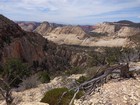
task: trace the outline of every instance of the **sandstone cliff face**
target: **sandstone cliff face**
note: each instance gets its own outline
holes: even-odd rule
[[[135,35],[139,33],[140,33],[140,28],[131,27],[127,27],[125,26],[121,28],[117,33],[118,36],[123,37],[127,37]]]
[[[39,33],[49,40],[53,41],[54,43],[61,44],[76,45],[80,45],[83,41],[84,40],[90,36],[88,35],[87,34],[80,26],[66,26],[58,27],[54,27],[48,23],[43,23],[34,31],[38,33]]]
[[[83,38],[86,37],[86,34],[81,27],[77,26],[65,26],[63,27],[59,27],[54,29],[51,33],[58,34],[74,34],[78,36],[79,38]]]
[[[20,27],[18,27],[18,25],[8,19],[1,15],[0,16],[0,37],[1,39],[6,40],[7,37],[14,38],[23,36],[24,32],[23,33]]]
[[[35,60],[37,60],[41,62],[45,56],[45,53],[43,51],[43,46],[45,42],[45,39],[42,37],[40,35],[31,33],[25,32],[16,24],[8,19],[1,15],[0,18],[0,32],[1,48],[1,62],[5,62],[7,58],[19,58],[26,61],[27,62],[31,63]]]
[[[15,22],[25,31],[32,32],[33,31],[41,24],[37,22],[31,22],[21,21],[17,21],[19,22]]]
[[[48,23],[43,23],[34,31],[38,33],[39,33],[49,40],[60,45],[63,44],[72,45],[87,46],[91,46],[116,47],[127,47],[131,45],[131,47],[136,45],[131,41],[129,37],[131,36],[135,36],[135,35],[140,33],[140,28],[138,24],[136,23],[131,22],[127,21],[121,21],[119,22],[106,22],[99,24],[94,27],[94,30],[89,33],[90,32],[85,31],[80,27],[82,26],[71,26],[53,27]]]
[[[99,24],[95,27],[98,27],[93,31],[99,33],[103,33],[112,34],[116,32],[115,28],[116,30],[116,26],[108,23],[101,23],[103,24]]]
[[[52,31],[54,27],[52,26],[47,22],[43,22],[40,26],[35,29],[35,32],[37,32],[42,35],[45,36],[43,35],[48,35],[46,34]]]
[[[23,38],[17,38],[12,41],[9,45],[6,44],[3,49],[3,53],[2,55],[3,61],[4,61],[9,58],[19,58],[31,64],[32,64],[32,62],[37,60],[38,61],[40,62],[43,61],[44,57],[45,57],[45,53],[43,51],[43,45],[45,41],[43,38],[38,35],[37,35],[30,33],[31,34],[26,34],[28,35],[21,37]]]
[[[74,34],[80,38],[82,38],[86,37],[86,34],[83,29],[79,26],[67,26],[59,27],[58,25],[58,27],[51,24],[47,22],[43,22],[40,26],[36,28],[35,32],[36,32],[44,36],[49,36],[49,33],[58,35],[65,34],[66,35],[70,34]]]
[[[93,31],[93,32],[100,33],[106,33],[108,35],[112,36],[127,37],[135,35],[140,32],[140,27],[135,27],[134,23],[133,26],[131,22],[131,24],[117,23],[106,23],[108,22],[100,24],[99,24],[95,27],[98,27],[94,30]]]
[[[28,32],[23,31],[19,26],[5,17],[4,16],[0,16],[0,49],[0,65],[4,63],[7,59],[12,58],[18,58],[27,63],[30,65],[32,65],[35,63],[33,62],[38,62],[38,66],[45,67],[45,69],[52,71],[61,70],[74,66],[86,66],[86,62],[87,58],[86,54],[80,52],[77,52],[68,48],[66,47],[68,46],[62,47],[64,46],[59,46],[48,40],[44,38],[40,35],[36,33]]]

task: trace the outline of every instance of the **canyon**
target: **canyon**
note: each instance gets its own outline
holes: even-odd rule
[[[67,25],[69,26],[58,27],[54,28],[49,25],[49,23],[43,23],[35,29],[35,33],[36,32],[40,34],[44,37],[54,42],[54,43],[61,44],[73,45],[86,46],[93,46],[110,47],[125,47],[129,46],[133,47],[135,46],[134,42],[131,41],[130,37],[136,36],[134,35],[140,34],[140,25],[139,27],[138,23],[131,23],[130,25],[130,22],[125,23],[121,22],[105,22],[103,23],[102,23],[95,25],[93,29],[89,31],[85,31],[81,26],[75,26]]]
[[[18,105],[49,105],[46,103],[39,102],[46,92],[50,90],[55,88],[70,87],[71,84],[78,87],[81,84],[76,82],[79,78],[85,79],[90,75],[91,77],[84,81],[86,82],[103,75],[109,67],[114,67],[114,65],[129,64],[128,72],[132,73],[130,78],[122,78],[120,75],[116,74],[111,75],[110,80],[109,82],[98,88],[94,91],[92,95],[87,95],[85,100],[78,99],[74,100],[74,105],[82,105],[109,104],[115,104],[128,105],[128,103],[135,104],[139,104],[140,97],[139,96],[140,92],[138,87],[140,79],[139,74],[140,66],[139,62],[140,58],[140,36],[140,24],[125,20],[116,22],[105,22],[95,25],[67,25],[52,23],[46,21],[41,23],[37,22],[30,22],[18,21],[14,22],[2,15],[0,15],[0,74],[2,66],[10,59],[19,59],[23,63],[28,65],[29,71],[33,74],[28,77],[24,78],[28,84],[29,80],[38,81],[35,77],[37,73],[45,71],[49,74],[51,78],[50,83],[41,83],[30,89],[25,89],[21,92],[20,87],[12,87],[12,95],[15,97],[14,102]],[[0,76],[0,85],[2,84],[1,82],[3,75],[6,71],[6,68],[5,70]],[[0,99],[0,104],[5,105],[5,101]],[[128,90],[131,94],[127,93]],[[134,86],[134,84],[138,84]],[[117,87],[121,89],[117,89]],[[89,102],[86,101],[89,100]]]

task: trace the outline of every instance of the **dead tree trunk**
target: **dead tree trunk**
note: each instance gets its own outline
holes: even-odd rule
[[[5,100],[7,105],[11,105],[11,104],[13,101],[12,93],[11,92],[11,88],[8,83],[7,83],[2,79],[0,77],[0,82],[1,84],[0,85],[3,85],[1,86],[0,87],[0,92]]]
[[[93,92],[93,90],[94,92],[96,88],[101,86],[101,85],[105,83],[105,80],[110,73],[111,75],[114,71],[119,69],[121,71],[119,73],[121,77],[126,78],[130,78],[131,77],[129,69],[129,64],[128,63],[125,65],[121,64],[123,65],[118,65],[111,67],[107,68],[104,72],[104,73],[97,77],[91,79],[81,84],[77,87],[74,88],[75,92],[76,91],[69,105],[72,105],[72,101],[73,102],[75,98],[77,93],[78,93],[79,90],[83,90],[89,93]]]
[[[130,78],[131,76],[129,72],[129,64],[127,62],[127,64],[121,67],[120,69],[121,71],[120,76],[124,78]]]

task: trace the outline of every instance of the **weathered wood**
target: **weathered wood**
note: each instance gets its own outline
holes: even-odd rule
[[[0,77],[0,82],[1,84],[0,85],[2,85],[3,83],[4,87],[3,86],[0,86],[0,92],[5,100],[7,105],[11,105],[11,104],[13,101],[12,93],[11,92],[11,88],[7,82],[6,82],[1,78]]]
[[[73,98],[72,99],[69,105],[71,105],[75,98],[75,96],[79,91],[80,90],[86,90],[90,92],[93,91],[95,91],[96,88],[99,87],[105,83],[106,81],[107,76],[113,73],[114,71],[119,69],[120,71],[121,72],[116,72],[120,74],[120,77],[127,78],[128,78],[132,77],[129,72],[130,72],[129,69],[129,64],[127,63],[128,64],[123,64],[119,65],[119,64],[112,67],[107,68],[104,72],[104,73],[97,77],[91,79],[87,81],[86,81],[73,89],[76,91]]]

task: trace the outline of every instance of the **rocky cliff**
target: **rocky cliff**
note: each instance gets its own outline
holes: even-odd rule
[[[45,36],[43,35],[48,35],[46,34],[50,32],[55,28],[49,24],[51,23],[46,22],[43,22],[42,24],[35,29],[35,32],[37,32],[42,35]]]
[[[30,63],[36,60],[42,61],[45,56],[45,53],[43,51],[43,46],[45,42],[45,39],[39,35],[38,34],[30,33],[24,31],[16,24],[12,21],[1,15],[0,16],[0,30],[1,54],[1,62],[5,62],[7,58],[19,58]]]
[[[7,59],[12,58],[18,58],[27,63],[30,65],[32,65],[36,64],[36,66],[39,66],[49,70],[63,70],[70,67],[75,66],[85,66],[87,58],[85,54],[79,51],[80,52],[77,52],[68,48],[66,47],[68,46],[62,47],[64,46],[59,46],[48,40],[44,38],[40,35],[36,33],[28,32],[23,31],[19,26],[12,21],[1,15],[0,16],[0,58],[0,64],[3,64]]]
[[[121,37],[125,37],[132,36],[140,32],[140,27],[135,23],[128,21],[122,21],[118,22],[106,22],[99,24],[95,27],[98,27],[94,30],[93,31],[93,32],[105,34],[112,36],[116,36],[117,38],[117,36]]]
[[[122,27],[117,33],[117,36],[122,37],[126,37],[133,36],[139,33],[140,33],[140,26],[139,28],[131,27],[127,27],[126,26]]]
[[[94,30],[89,33],[90,32],[85,31],[80,27],[82,26],[69,26],[55,27],[55,28],[51,26],[47,21],[47,23],[43,23],[34,31],[42,35],[49,40],[53,41],[54,43],[61,44],[73,45],[86,46],[95,46],[112,47],[127,47],[129,46],[134,47],[135,45],[129,37],[131,36],[135,36],[135,35],[140,33],[140,28],[137,24],[130,22],[125,22],[119,21],[121,22],[106,22],[99,24],[97,24],[94,28]]]
[[[86,37],[86,32],[79,26],[64,26],[62,27],[58,26],[60,27],[55,27],[55,26],[47,22],[43,22],[40,26],[36,28],[35,32],[39,32],[38,33],[43,35],[44,36],[48,36],[49,34],[50,33],[58,35],[63,34],[67,34],[65,35],[70,34],[74,34],[78,36],[79,38],[83,38]]]
[[[100,23],[102,24],[97,24],[96,27],[97,28],[93,31],[97,33],[102,33],[111,34],[115,33],[117,30],[116,31],[117,26],[114,25],[109,23]]]
[[[24,30],[30,32],[34,31],[40,24],[39,22],[32,22],[20,21],[15,22]]]
[[[80,45],[83,41],[84,40],[90,36],[88,35],[87,34],[80,26],[69,26],[55,27],[51,25],[49,24],[51,23],[46,22],[44,23],[43,23],[38,27],[36,27],[38,28],[34,31],[42,35],[49,40],[53,41],[54,43],[61,44],[76,45]]]
[[[83,38],[86,37],[86,34],[83,29],[79,26],[63,26],[65,27],[61,27],[55,28],[52,32],[52,33],[57,34],[74,34],[78,36],[79,38]]]

